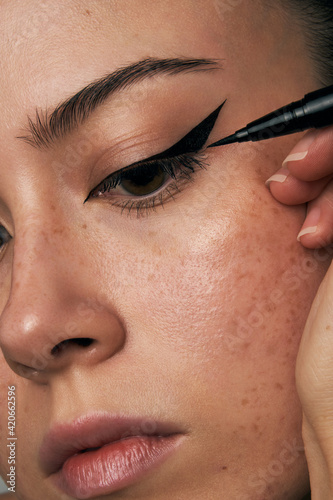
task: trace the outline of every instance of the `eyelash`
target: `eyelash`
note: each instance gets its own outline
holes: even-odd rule
[[[122,201],[118,199],[112,202],[112,205],[121,208],[123,213],[126,209],[129,215],[135,209],[138,217],[156,210],[156,206],[164,206],[164,203],[170,198],[174,199],[174,194],[181,191],[181,186],[193,180],[193,176],[199,169],[206,169],[206,155],[201,151],[193,153],[187,153],[171,158],[157,159],[146,162],[143,161],[115,172],[102,181],[98,186],[91,191],[86,201],[90,198],[97,198],[111,192],[125,180],[129,178],[128,174],[139,175],[151,175],[155,169],[157,173],[162,172],[169,177],[170,183],[166,178],[160,187],[150,195],[141,196],[137,196],[138,199],[128,198]]]

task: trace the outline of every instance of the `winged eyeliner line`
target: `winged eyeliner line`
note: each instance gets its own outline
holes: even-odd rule
[[[182,155],[183,154],[196,153],[200,151],[208,140],[210,134],[214,127],[220,112],[226,101],[226,99],[221,105],[200,123],[195,127],[179,141],[174,145],[165,151],[153,156],[140,160],[122,169],[127,171],[137,166],[156,160],[164,160]],[[89,194],[84,203],[86,203],[94,190],[94,188]],[[114,173],[107,177],[112,177],[116,174]]]
[[[198,152],[204,145],[208,139],[210,134],[214,127],[220,112],[226,101],[226,99],[221,105],[177,143],[163,152],[137,162],[139,164],[149,162],[155,160],[169,158],[185,154]]]

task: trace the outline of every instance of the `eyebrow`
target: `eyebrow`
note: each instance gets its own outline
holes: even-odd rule
[[[36,109],[35,119],[28,117],[27,135],[17,137],[36,148],[42,149],[50,146],[76,129],[92,114],[95,109],[101,105],[112,95],[152,77],[159,75],[174,75],[196,71],[210,71],[222,68],[217,59],[195,59],[181,58],[165,59],[147,58],[138,62],[122,67],[107,75],[89,84],[57,106],[52,113]]]

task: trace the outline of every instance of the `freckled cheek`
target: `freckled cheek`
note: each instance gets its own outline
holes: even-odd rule
[[[223,217],[217,217],[190,229],[184,225],[178,236],[178,244],[168,256],[163,250],[161,257],[152,256],[150,260],[154,268],[142,272],[148,280],[140,287],[140,296],[136,298],[136,325],[149,325],[148,330],[154,333],[154,345],[176,352],[187,359],[192,356],[208,361],[219,352],[228,363],[234,362],[234,352],[241,358],[250,347],[252,359],[263,359],[270,363],[273,356],[287,360],[295,355],[307,312],[326,266],[314,261],[311,253],[303,249],[295,239],[302,215],[302,211],[288,208],[267,201],[266,191],[259,207],[257,194],[247,198],[246,206],[239,205],[230,224],[223,224]],[[308,261],[311,267],[306,269]]]

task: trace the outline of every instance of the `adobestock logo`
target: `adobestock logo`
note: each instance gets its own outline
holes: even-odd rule
[[[248,484],[249,488],[254,490],[258,494],[263,494],[269,490],[269,486],[275,482],[277,478],[286,472],[296,461],[305,456],[303,444],[298,442],[295,437],[291,442],[287,441],[282,442],[282,448],[275,459],[268,464],[266,468],[261,469],[260,468],[256,474],[249,478]]]
[[[303,443],[302,443],[295,438],[292,440],[284,440],[281,445],[281,449],[273,460],[268,463],[267,467],[259,468],[257,472],[249,477],[247,486],[248,492],[238,498],[238,500],[250,500],[262,498],[269,498],[271,495],[271,489],[275,482],[295,464],[297,460],[304,459],[305,455]]]
[[[238,7],[242,4],[243,4],[244,0],[215,0],[214,3],[215,9],[220,19],[220,20],[224,21],[227,15],[228,15],[235,10],[234,9]]]

